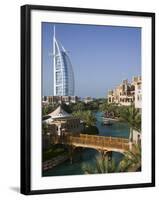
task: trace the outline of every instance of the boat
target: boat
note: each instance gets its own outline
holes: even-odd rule
[[[109,118],[103,117],[103,125],[113,125],[113,121]]]

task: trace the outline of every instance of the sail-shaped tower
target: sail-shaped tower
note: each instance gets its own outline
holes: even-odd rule
[[[55,27],[54,25],[54,29],[53,46],[53,50],[54,54],[53,59],[54,68],[53,72],[54,80],[54,96],[74,96],[74,74],[71,62],[67,52],[64,48],[59,41],[57,41],[55,34]]]

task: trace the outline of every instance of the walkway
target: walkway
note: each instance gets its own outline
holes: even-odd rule
[[[114,151],[122,153],[129,150],[129,140],[124,138],[114,137],[102,136],[83,134],[81,134],[76,136],[68,135],[58,140],[56,143],[61,143],[70,145],[74,147],[78,147],[91,148],[95,149],[99,151]]]

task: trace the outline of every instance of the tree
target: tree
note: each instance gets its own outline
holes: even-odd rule
[[[102,102],[99,107],[100,111],[105,112],[107,111],[109,105],[107,101],[108,100],[106,100]]]
[[[102,156],[96,157],[95,161],[95,165],[90,164],[84,165],[83,164],[82,168],[85,174],[89,174],[104,173],[110,173],[117,172],[118,170],[115,165],[115,161],[113,160],[110,161],[108,156],[107,155],[103,158]]]
[[[96,119],[92,111],[88,110],[86,111],[79,111],[73,112],[73,115],[76,117],[80,118],[86,125],[87,126],[94,126],[96,122]]]
[[[72,112],[72,108],[71,105],[68,105],[64,103],[60,106],[64,109],[62,110],[64,110],[68,113],[71,113]]]
[[[85,109],[85,103],[83,102],[77,102],[77,103],[73,105],[72,110],[75,112],[80,111],[84,111]]]
[[[42,133],[45,134],[48,132],[48,124],[46,123],[42,123]]]
[[[134,137],[133,138],[134,130],[135,130],[140,133],[141,131],[141,115],[138,109],[136,109],[134,105],[132,105],[128,107],[123,107],[120,111],[120,120],[126,122],[130,127],[130,133],[129,137],[130,141],[132,141]]]
[[[95,135],[99,134],[99,131],[97,127],[95,126],[88,126],[84,127],[84,129],[80,132],[83,134],[88,134]]]
[[[120,115],[120,107],[117,105],[119,104],[113,103],[110,104],[106,101],[104,102],[100,105],[100,111],[104,112],[113,113],[113,114],[115,117],[119,117]]]
[[[53,111],[57,108],[58,104],[49,104],[49,105],[42,107],[42,114],[43,116],[47,115]]]
[[[94,111],[98,110],[99,104],[98,106],[98,101],[96,100],[91,101],[93,102],[87,102],[89,103],[85,104],[85,110],[90,110]]]
[[[128,151],[124,153],[124,157],[122,161],[120,162],[119,167],[121,172],[128,172],[141,171],[141,147],[138,143],[138,146],[137,144],[133,144],[133,147],[131,151]]]
[[[121,121],[124,121],[128,123],[131,128],[138,131],[139,132],[141,132],[141,115],[138,109],[136,109],[134,105],[132,105],[128,107],[122,107],[122,109],[120,111],[120,117]]]

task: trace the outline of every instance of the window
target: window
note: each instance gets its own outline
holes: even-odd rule
[[[60,56],[56,56],[55,62],[56,66],[56,70],[59,70],[61,67]]]
[[[137,96],[137,100],[139,101],[140,100],[140,96],[138,94]]]
[[[60,72],[56,72],[56,84],[61,84],[62,80],[62,73]]]
[[[61,94],[62,96],[62,87],[61,86],[57,86],[56,89],[56,94],[60,96]]]

